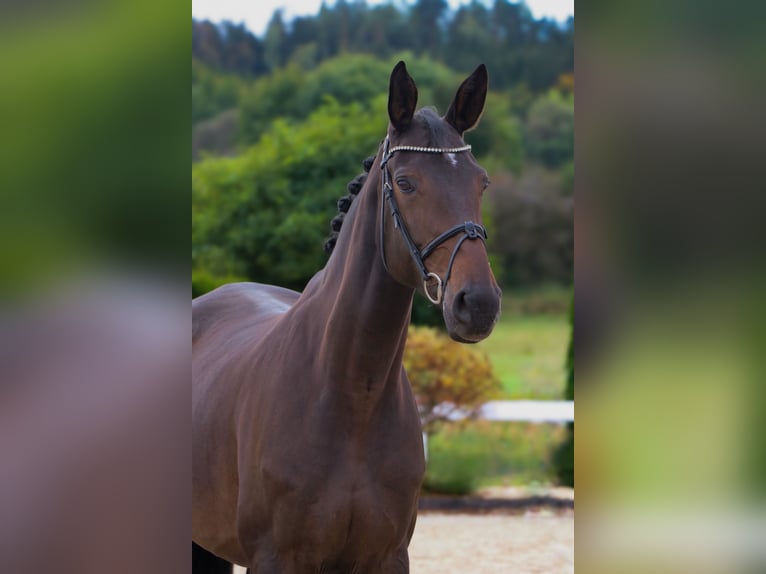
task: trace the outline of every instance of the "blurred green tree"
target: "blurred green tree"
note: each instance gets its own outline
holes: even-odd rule
[[[276,11],[262,40],[240,26],[227,22],[219,24],[192,20],[192,55],[213,68],[245,75],[262,75],[273,72],[291,60],[305,62],[308,54],[314,54],[316,64],[346,53],[366,53],[385,58],[396,52],[407,51],[444,63],[464,74],[482,61],[492,70],[494,86],[504,89],[523,84],[535,94],[543,93],[555,85],[561,76],[574,72],[573,52],[574,20],[561,23],[547,19],[536,20],[524,3],[496,0],[490,9],[477,0],[450,13],[446,0],[416,0],[409,4],[368,6],[365,2],[338,0],[333,6],[323,2],[317,15],[296,18],[290,23],[285,22],[281,10]]]
[[[414,49],[417,54],[425,53],[437,59],[441,55],[442,41],[442,29],[443,21],[449,6],[446,0],[417,0],[410,10],[410,31]]]
[[[573,199],[563,195],[560,188],[561,180],[557,173],[538,166],[527,166],[521,176],[515,178],[506,172],[494,175],[490,194],[492,230],[489,241],[489,248],[499,262],[500,282],[505,286],[538,285],[548,282],[555,282],[566,285],[571,283],[573,275]]]
[[[299,107],[301,91],[305,81],[305,73],[297,64],[293,64],[260,78],[245,90],[240,100],[240,142],[245,145],[256,143],[274,120],[278,118],[294,118],[305,117],[311,110],[304,111]]]
[[[530,156],[551,168],[558,167],[564,163],[573,159],[574,151],[574,106],[573,97],[567,97],[557,90],[551,90],[548,94],[536,100],[529,110],[525,128],[528,152]]]
[[[361,171],[362,149],[373,154],[385,129],[386,96],[373,100],[370,108],[357,104],[342,105],[330,99],[302,123],[276,120],[258,143],[238,157],[230,159],[211,158],[194,165],[192,171],[192,263],[195,270],[204,270],[214,276],[237,276],[301,290],[312,275],[324,265],[323,240],[329,232],[329,223],[336,210],[336,201],[350,179]]]
[[[445,46],[446,59],[454,69],[467,72],[471,71],[477,64],[476,54],[491,54],[493,39],[489,32],[491,25],[491,13],[480,3],[475,2],[460,7],[451,21],[448,28],[448,41]]]
[[[247,83],[239,76],[212,70],[196,59],[192,59],[192,124],[212,117],[223,111],[236,107]]]
[[[264,40],[265,58],[265,63],[270,71],[274,71],[283,66],[287,59],[287,33],[281,9],[276,9],[267,27]]]

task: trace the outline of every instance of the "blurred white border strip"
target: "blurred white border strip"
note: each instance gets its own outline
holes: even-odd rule
[[[631,508],[615,509],[603,512],[587,512],[587,518],[583,517],[581,534],[582,550],[590,556],[606,560],[647,560],[701,564],[712,566],[723,563],[733,567],[737,565],[766,565],[766,514],[763,509],[739,510],[733,508],[707,509],[674,508],[671,504],[669,508],[654,511]],[[730,568],[727,572],[735,572],[737,568]]]

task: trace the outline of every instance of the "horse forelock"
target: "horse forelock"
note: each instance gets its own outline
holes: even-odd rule
[[[434,107],[424,107],[416,112],[413,123],[421,128],[425,141],[418,144],[430,147],[452,147],[455,143],[455,130],[445,121],[438,114]]]

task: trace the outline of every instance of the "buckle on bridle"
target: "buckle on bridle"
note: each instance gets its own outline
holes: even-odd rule
[[[479,236],[479,232],[477,228],[476,224],[470,221],[466,221],[464,224],[464,231],[468,238],[469,239],[475,239]]]
[[[432,304],[438,305],[441,303],[443,294],[443,283],[441,278],[437,274],[433,272],[429,272],[426,276],[423,282],[424,290],[426,296]],[[434,278],[436,281],[436,298],[432,297],[429,291],[429,287],[428,283],[431,278]]]

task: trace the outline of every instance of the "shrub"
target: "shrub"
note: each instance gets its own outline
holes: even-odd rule
[[[474,414],[483,403],[497,395],[501,388],[500,383],[494,373],[489,358],[481,351],[453,341],[433,328],[410,326],[404,357],[404,365],[420,408],[424,431],[430,434],[455,411],[461,410],[470,415]]]
[[[481,486],[481,482],[487,473],[488,462],[490,455],[486,446],[487,441],[465,440],[459,440],[454,443],[444,439],[455,438],[451,433],[446,437],[438,434],[429,441],[429,455],[427,463],[427,470],[423,486],[425,490],[436,493],[455,495],[466,495],[471,493]]]
[[[483,421],[478,420],[459,425],[445,426],[429,439],[429,453],[424,488],[431,492],[460,495],[467,494],[485,486],[535,485],[547,485],[556,481],[556,471],[551,456],[555,446],[561,443],[566,431],[562,425],[551,423],[509,422]]]

